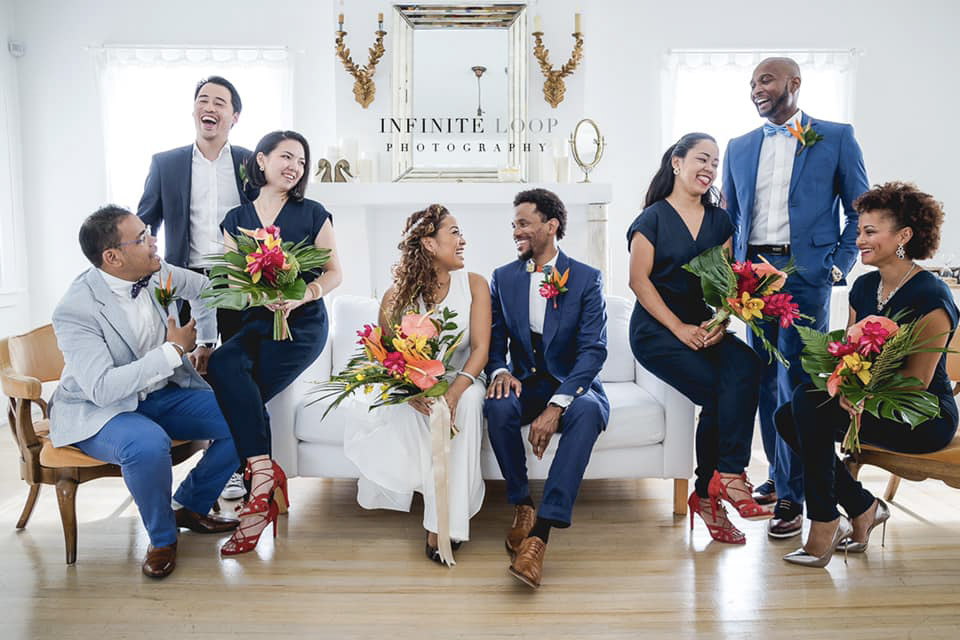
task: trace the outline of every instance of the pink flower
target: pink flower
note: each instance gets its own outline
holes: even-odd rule
[[[406,366],[406,362],[402,354],[398,352],[389,352],[383,360],[384,367],[393,375],[399,374],[401,375],[405,372]]]
[[[856,351],[856,344],[839,341],[829,342],[828,348],[828,352],[835,357],[841,358]]]
[[[424,337],[428,339],[432,339],[438,335],[437,329],[429,314],[420,314],[410,313],[403,316],[401,323],[401,331],[404,337]]]
[[[369,338],[373,332],[374,326],[368,324],[364,325],[363,329],[359,330],[356,332],[360,339],[357,343],[361,345],[365,343],[365,338]]]
[[[763,297],[765,303],[764,308],[764,314],[771,316],[778,317],[781,328],[790,328],[799,316],[799,308],[798,304],[793,302],[792,295],[784,293],[778,293]]]
[[[865,323],[879,323],[880,326],[887,331],[886,339],[891,337],[897,333],[899,326],[894,322],[885,316],[871,315],[864,318],[850,327],[847,331],[848,342],[858,344],[864,332]]]
[[[411,359],[407,364],[406,375],[416,386],[422,390],[426,390],[431,388],[438,383],[439,377],[443,375],[445,371],[443,363],[437,360],[417,359]]]
[[[828,394],[833,398],[838,393],[840,385],[844,382],[843,378],[840,374],[840,371],[844,368],[845,364],[842,360],[838,364],[833,372],[828,379],[826,386]]]
[[[765,260],[763,262],[753,265],[753,270],[760,280],[770,276],[777,276],[777,278],[771,281],[767,286],[766,291],[771,293],[781,290],[785,283],[787,278],[786,273],[778,269]]]
[[[857,348],[861,355],[867,356],[873,353],[880,353],[883,345],[891,334],[887,329],[877,322],[866,322],[862,330],[862,334]]]
[[[558,296],[559,295],[559,291],[555,285],[545,283],[540,286],[539,290],[539,294],[544,298],[549,300]]]

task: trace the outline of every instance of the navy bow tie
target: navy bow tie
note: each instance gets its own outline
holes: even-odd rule
[[[776,126],[766,122],[763,126],[763,131],[766,136],[773,136],[777,134],[780,134],[788,136],[792,135],[788,129],[786,125]]]
[[[142,278],[134,283],[131,288],[131,298],[136,299],[141,290],[145,288],[148,284],[151,278],[152,274]]]

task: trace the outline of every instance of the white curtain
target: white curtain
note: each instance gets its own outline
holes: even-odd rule
[[[758,115],[750,97],[750,82],[753,70],[762,59],[771,56],[786,56],[795,59],[801,68],[802,81],[799,103],[801,110],[818,118],[844,122],[852,122],[855,70],[859,52],[855,50],[746,51],[672,50],[666,54],[662,77],[663,114],[662,127],[662,146],[663,150],[686,133],[696,131],[708,133],[716,138],[722,154],[729,140],[761,125],[763,121]]]
[[[155,153],[191,143],[196,137],[192,117],[193,95],[197,81],[210,75],[222,75],[235,85],[242,100],[242,112],[230,136],[230,143],[252,148],[265,133],[279,129],[290,129],[292,121],[292,82],[287,50],[282,48],[157,48],[126,46],[110,46],[97,50],[106,161],[107,193],[110,201],[135,210],[141,195],[151,156]]]

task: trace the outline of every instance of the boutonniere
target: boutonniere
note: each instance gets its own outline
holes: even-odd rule
[[[788,131],[800,142],[800,147],[795,155],[799,156],[806,148],[811,147],[825,138],[812,128],[812,123],[808,123],[804,128],[799,121],[794,129],[790,124],[786,124]]]
[[[570,269],[568,268],[561,276],[557,269],[552,268],[548,271],[544,270],[544,278],[540,285],[539,292],[541,296],[548,300],[553,299],[553,305],[556,310],[557,307],[557,297],[567,292],[566,284],[568,280]]]
[[[249,183],[249,181],[246,169],[245,162],[240,162],[238,170],[238,174],[242,184],[245,186]]]
[[[176,288],[172,286],[172,273],[169,273],[166,284],[164,287],[159,286],[154,289],[154,294],[157,301],[165,311],[170,305],[180,299],[179,298],[176,293],[177,292]]]

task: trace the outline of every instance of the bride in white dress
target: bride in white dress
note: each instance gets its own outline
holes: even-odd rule
[[[394,281],[381,302],[380,323],[384,328],[395,326],[404,312],[447,308],[458,313],[453,320],[464,333],[463,340],[451,358],[450,386],[444,397],[451,410],[451,420],[460,432],[451,440],[447,467],[449,534],[456,548],[469,538],[469,520],[480,510],[485,491],[480,464],[485,389],[479,377],[487,362],[491,327],[491,302],[488,284],[481,275],[465,272],[463,257],[465,241],[456,220],[445,207],[435,204],[408,217],[399,247],[402,255],[393,270]],[[422,493],[424,503],[423,525],[427,532],[426,556],[439,563],[437,511],[429,420],[431,399],[369,409],[375,395],[356,395],[342,405],[351,412],[344,438],[344,454],[359,468],[358,502],[363,508],[409,511],[414,491]]]

